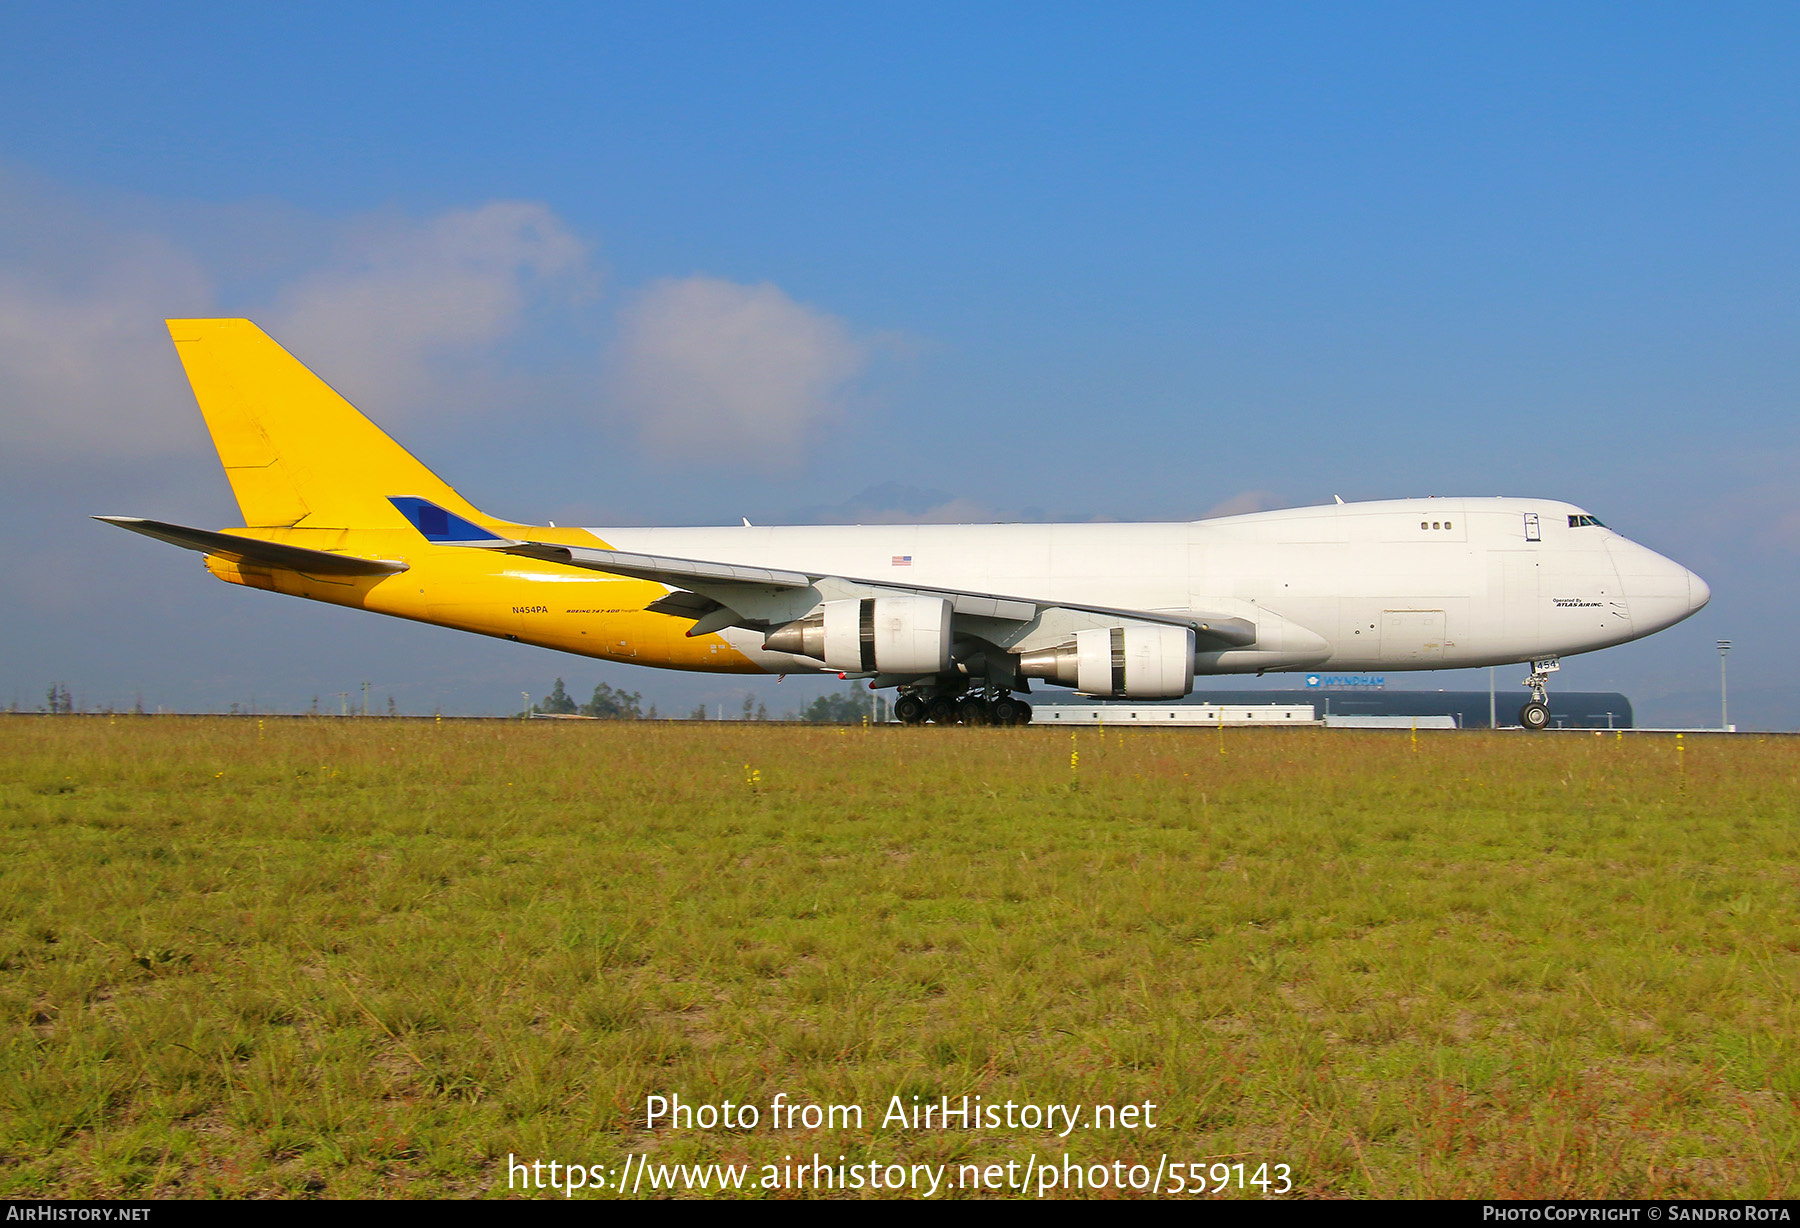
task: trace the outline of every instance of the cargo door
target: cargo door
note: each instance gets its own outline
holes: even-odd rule
[[[1426,666],[1443,661],[1447,626],[1446,612],[1442,610],[1385,610],[1383,614],[1381,634],[1381,658],[1384,664],[1404,665],[1409,664]]]

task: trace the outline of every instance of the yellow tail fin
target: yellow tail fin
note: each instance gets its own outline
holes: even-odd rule
[[[396,527],[407,523],[388,498],[407,495],[426,499],[475,522],[493,523],[249,320],[240,319],[172,320],[166,322],[248,527],[359,528]]]

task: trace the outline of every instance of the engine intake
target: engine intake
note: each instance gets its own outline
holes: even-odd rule
[[[951,605],[944,597],[898,596],[829,601],[803,618],[769,632],[763,641],[766,650],[786,652],[823,661],[828,667],[845,672],[877,672],[903,674],[937,674],[951,669]]]
[[[1073,643],[1020,655],[1020,674],[1075,688],[1080,693],[1098,697],[1179,698],[1193,691],[1195,634],[1191,628],[1157,625],[1077,630]]]

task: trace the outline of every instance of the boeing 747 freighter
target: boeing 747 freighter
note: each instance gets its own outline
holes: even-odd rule
[[[1188,695],[1197,676],[1293,671],[1424,670],[1530,662],[1521,726],[1539,730],[1550,722],[1546,683],[1560,658],[1642,638],[1694,614],[1711,596],[1702,579],[1568,503],[1533,498],[1441,498],[1342,503],[1179,523],[675,528],[562,528],[514,523],[479,512],[249,320],[172,320],[167,323],[242,513],[244,526],[212,531],[123,516],[99,519],[203,553],[207,569],[220,580],[599,658],[665,668],[732,673],[837,673],[899,692],[892,709],[906,723],[1024,724],[1032,684],[1068,687],[1088,696],[1164,699]]]

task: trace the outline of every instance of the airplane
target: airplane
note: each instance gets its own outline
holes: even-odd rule
[[[1621,535],[1575,504],[1531,498],[1440,498],[1332,503],[1189,522],[660,528],[577,528],[518,524],[481,513],[255,325],[244,319],[170,319],[167,324],[245,522],[217,532],[135,517],[95,518],[203,554],[206,570],[222,581],[609,660],[690,671],[779,674],[832,673],[898,692],[891,711],[905,724],[1027,724],[1034,681],[1101,698],[1170,699],[1191,694],[1196,677],[1306,671],[1404,671],[1531,663],[1519,726],[1536,731],[1550,724],[1548,678],[1563,657],[1637,640],[1689,617],[1710,600],[1708,584],[1686,568]]]

